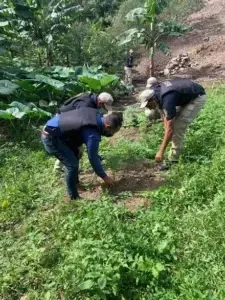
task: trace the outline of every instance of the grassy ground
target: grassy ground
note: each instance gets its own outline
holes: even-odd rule
[[[187,136],[185,153],[178,165],[168,172],[166,182],[158,189],[154,191],[137,183],[135,189],[121,192],[114,196],[104,194],[96,201],[85,201],[68,205],[61,204],[65,188],[52,174],[53,159],[49,159],[42,149],[41,143],[32,148],[32,139],[23,143],[10,142],[2,144],[0,150],[0,204],[1,226],[0,259],[1,269],[0,274],[1,299],[65,299],[147,300],[151,299],[158,300],[225,299],[224,277],[225,273],[225,189],[224,185],[225,165],[225,137],[224,130],[225,118],[224,85],[208,90],[209,96],[207,105],[197,120],[191,127]],[[132,142],[126,138],[119,138],[111,143],[103,141],[102,149],[106,166],[116,170],[124,167],[124,162],[134,170],[134,160],[139,161],[139,171],[143,161],[153,158],[162,134],[161,124],[157,124],[147,130],[141,120],[140,137]],[[121,204],[124,199],[132,196],[144,198],[150,205],[136,210],[132,212]],[[123,175],[129,177],[129,171]]]

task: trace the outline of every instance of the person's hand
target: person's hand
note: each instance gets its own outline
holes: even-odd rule
[[[163,161],[163,152],[162,154],[159,150],[159,152],[157,152],[155,159],[157,163],[159,163]]]
[[[103,179],[107,187],[109,187],[113,186],[115,182],[114,181],[111,177],[107,176],[106,175]]]

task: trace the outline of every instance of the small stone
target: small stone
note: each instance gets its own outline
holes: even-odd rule
[[[166,76],[170,74],[170,70],[167,68],[165,69],[164,70],[164,75]]]
[[[209,37],[205,37],[203,40],[204,42],[208,42],[209,41]]]
[[[171,69],[175,68],[179,65],[176,63],[172,63],[170,66]]]
[[[183,72],[185,71],[185,68],[180,68],[180,71]]]

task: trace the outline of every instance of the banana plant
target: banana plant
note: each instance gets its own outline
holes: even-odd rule
[[[186,30],[189,28],[182,25],[174,27],[171,22],[164,22],[160,20],[159,15],[168,4],[168,1],[164,0],[146,0],[144,7],[139,7],[132,10],[126,15],[126,20],[134,25],[134,27],[126,31],[120,35],[119,40],[119,45],[122,45],[130,43],[138,44],[144,44],[149,54],[150,62],[150,76],[154,76],[154,56],[156,47],[162,48],[164,45],[164,49],[168,49],[162,42],[161,37],[172,34],[176,29],[178,34],[181,34],[181,32]]]
[[[39,54],[41,56],[41,49],[45,49],[46,57],[46,64],[49,66],[53,65],[53,49],[57,47],[61,35],[67,31],[70,26],[70,16],[72,12],[76,17],[82,11],[82,7],[79,5],[75,5],[72,1],[60,0],[23,0],[19,1],[15,0],[5,0],[4,7],[0,12],[0,17],[5,17],[12,29],[13,27],[17,34],[22,34],[23,38],[28,40],[39,49],[40,49]],[[39,57],[40,66],[42,64],[43,58]]]

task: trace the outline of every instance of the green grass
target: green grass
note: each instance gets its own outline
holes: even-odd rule
[[[25,295],[26,299],[107,300],[175,300],[221,300],[225,299],[224,279],[225,275],[225,188],[224,184],[225,170],[225,137],[224,130],[225,118],[224,85],[208,91],[209,97],[205,109],[191,127],[186,138],[185,152],[178,165],[168,172],[167,183],[156,191],[140,191],[140,195],[152,200],[151,208],[143,208],[131,213],[121,205],[114,205],[112,196],[106,195],[94,202],[83,202],[67,205],[61,204],[65,189],[52,174],[53,159],[48,157],[36,142],[33,148],[31,142],[18,143],[9,141],[0,146],[0,214],[1,218],[0,261],[0,298],[4,300],[19,299]],[[122,138],[115,146],[110,146],[105,139],[102,144],[102,152],[105,157],[105,165],[118,170],[123,163],[131,164],[136,159],[140,160],[153,158],[162,137],[162,124],[156,124],[146,130],[142,123],[140,130],[141,139],[133,144]]]

